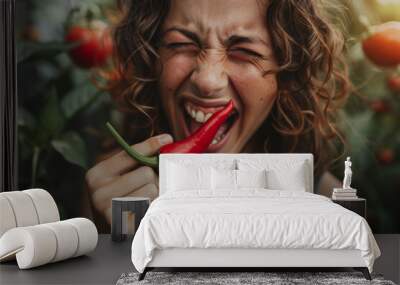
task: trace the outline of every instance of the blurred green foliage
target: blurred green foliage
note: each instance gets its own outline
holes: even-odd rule
[[[398,68],[386,69],[375,66],[367,59],[362,50],[362,40],[366,37],[373,26],[389,21],[400,21],[400,0],[381,0],[349,1],[343,0],[347,22],[345,26],[347,36],[346,38],[348,50],[346,55],[351,79],[354,89],[338,121],[347,141],[347,150],[344,156],[351,156],[353,161],[353,187],[358,189],[358,195],[367,199],[367,212],[368,220],[375,233],[400,233],[399,209],[400,179],[400,92],[388,89],[388,78],[393,75],[399,74]],[[339,160],[333,169],[338,178],[342,180],[344,167],[343,160]]]
[[[103,130],[104,122],[108,120],[113,109],[109,94],[96,87],[101,83],[101,78],[97,78],[95,70],[81,69],[72,64],[67,53],[76,44],[66,44],[63,40],[65,32],[65,24],[69,11],[82,4],[82,1],[42,0],[38,1],[17,1],[17,33],[18,89],[19,102],[18,119],[19,155],[19,185],[21,189],[32,187],[41,187],[47,189],[54,196],[64,218],[79,215],[81,198],[84,185],[84,176],[89,166],[93,164],[96,157],[101,150],[101,142],[106,134]],[[104,6],[113,5],[113,1],[85,1],[85,3]]]

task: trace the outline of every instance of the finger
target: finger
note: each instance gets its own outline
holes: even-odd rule
[[[147,184],[155,184],[157,179],[157,175],[153,169],[147,166],[142,166],[135,170],[125,174],[116,179],[112,182],[101,187],[96,191],[92,195],[92,200],[95,207],[100,211],[108,207],[112,197],[122,197]]]
[[[89,170],[86,175],[86,180],[88,184],[90,189],[96,189],[103,186],[108,183],[110,183],[110,177],[120,175],[137,167],[139,163],[128,155],[125,151],[122,151],[117,154],[99,163],[94,167]],[[142,154],[146,156],[150,156],[158,152],[159,149],[164,145],[173,142],[172,137],[168,134],[163,134],[161,135],[155,136],[148,139],[147,140],[132,146],[135,150]]]
[[[104,177],[95,179],[91,177],[88,177],[88,173],[86,177],[86,182],[88,186],[89,192],[93,194],[96,191],[101,187],[102,187],[116,180],[120,176]]]
[[[156,154],[162,146],[173,142],[172,137],[168,134],[163,134],[153,137],[152,137],[143,142],[136,144],[132,146],[135,150],[145,156],[151,156]],[[118,163],[118,168],[111,169],[111,173],[117,174],[121,174],[126,172],[126,171],[138,166],[139,162],[130,157],[125,151],[122,151],[112,158],[111,156],[109,163],[113,165],[117,165]]]
[[[142,187],[128,194],[127,196],[132,197],[145,197],[150,198],[151,201],[158,197],[159,191],[158,187],[154,184],[147,184]]]

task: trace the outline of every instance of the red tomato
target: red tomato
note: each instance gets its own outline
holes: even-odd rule
[[[363,50],[366,56],[375,64],[381,67],[394,67],[400,64],[400,22],[387,22],[387,23],[376,26],[373,32],[370,36],[363,40],[362,45]]]
[[[394,160],[395,155],[393,150],[390,148],[383,148],[379,150],[378,149],[377,155],[377,159],[380,163],[385,164],[389,164],[393,162]]]
[[[387,80],[387,85],[390,90],[394,92],[400,92],[400,75],[391,75],[393,76],[389,76]]]
[[[69,43],[79,43],[78,45],[70,50],[69,54],[73,62],[77,65],[83,68],[90,68],[104,65],[109,57],[111,56],[113,47],[110,32],[107,25],[104,22],[96,20],[91,22],[89,27],[73,26],[69,29],[65,37],[65,41]]]
[[[377,99],[370,102],[369,105],[372,110],[377,113],[385,113],[390,111],[391,110],[390,106],[387,101],[386,101],[382,99]]]

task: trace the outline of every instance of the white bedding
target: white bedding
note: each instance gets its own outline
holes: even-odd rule
[[[150,207],[140,224],[132,244],[132,261],[136,269],[141,273],[152,258],[154,249],[177,248],[257,248],[346,249],[359,249],[371,273],[374,261],[379,256],[380,252],[369,226],[364,218],[334,203],[325,197],[305,192],[256,189],[249,189],[237,191],[229,191],[228,189],[209,196],[205,193],[194,190],[190,191],[166,193],[155,200]]]

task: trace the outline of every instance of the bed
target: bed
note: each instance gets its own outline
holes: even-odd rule
[[[369,226],[365,219],[333,202],[328,198],[313,193],[313,156],[309,154],[162,154],[160,158],[159,179],[159,196],[152,204],[140,224],[132,243],[132,262],[140,274],[139,281],[145,277],[146,272],[154,268],[191,267],[234,267],[238,269],[260,267],[351,267],[362,271],[365,277],[370,280],[374,261],[379,256],[380,252]]]

